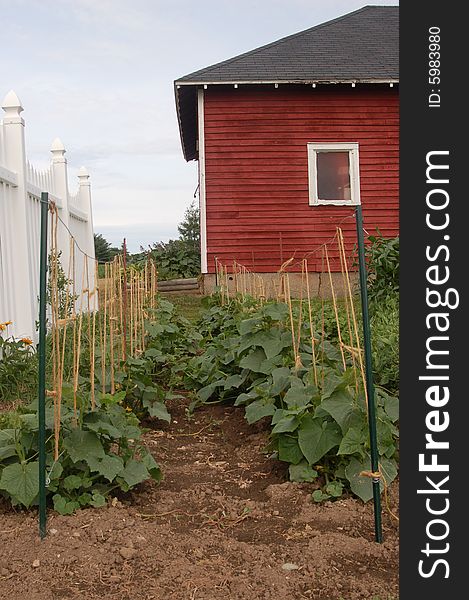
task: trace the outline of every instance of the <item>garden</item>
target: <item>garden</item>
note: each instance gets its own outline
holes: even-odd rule
[[[367,401],[363,375],[359,301],[355,293],[334,301],[305,294],[298,299],[288,294],[288,273],[282,273],[283,293],[270,300],[253,285],[230,294],[222,284],[211,297],[158,295],[153,262],[147,260],[125,268],[119,256],[106,266],[99,286],[100,311],[74,314],[68,279],[61,273],[62,284],[50,290],[52,322],[48,340],[48,388],[46,412],[48,535],[40,544],[37,529],[39,431],[37,417],[37,357],[31,340],[8,337],[8,322],[0,324],[0,502],[1,526],[0,591],[3,598],[169,598],[214,599],[223,595],[233,598],[316,598],[320,600],[397,599],[398,500],[396,482],[398,458],[398,240],[385,240],[376,234],[368,246],[370,304],[384,543],[374,543]]]

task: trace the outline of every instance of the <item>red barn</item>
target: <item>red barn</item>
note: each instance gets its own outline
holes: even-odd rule
[[[365,226],[370,233],[378,227],[385,237],[398,235],[399,117],[398,88],[398,7],[367,6],[359,10],[175,80],[175,94],[184,158],[199,161],[202,269],[209,281],[213,278],[216,258],[226,265],[236,261],[259,273],[274,273],[292,255],[299,259],[309,255],[310,270],[321,271],[321,257],[314,251],[334,236],[338,224],[343,228],[347,247],[351,252],[356,239],[352,207],[361,201]]]

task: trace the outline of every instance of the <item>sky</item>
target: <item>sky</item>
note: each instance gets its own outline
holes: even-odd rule
[[[398,0],[216,0],[0,0],[1,40],[0,63],[0,101],[12,88],[22,101],[28,159],[39,169],[49,166],[51,141],[58,136],[66,147],[69,170],[69,187],[76,192],[78,169],[85,165],[91,176],[94,229],[114,245],[119,245],[126,236],[130,252],[137,252],[140,247],[178,237],[177,226],[194,197],[197,186],[197,163],[183,160],[174,99],[174,79],[360,8],[365,5],[398,5]]]

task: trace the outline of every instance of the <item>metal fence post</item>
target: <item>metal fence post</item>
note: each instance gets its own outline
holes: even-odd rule
[[[46,536],[46,461],[45,438],[45,398],[46,376],[46,318],[47,264],[47,227],[49,200],[47,191],[41,194],[41,222],[40,255],[39,310],[39,344],[38,349],[39,365],[38,388],[38,410],[39,432],[38,438],[39,448],[39,529],[41,540]]]
[[[374,391],[370,324],[369,317],[367,287],[367,275],[365,259],[365,249],[363,231],[363,218],[361,205],[356,206],[356,220],[359,262],[359,271],[363,327],[365,356],[366,378],[366,384],[368,400],[368,416],[370,441],[371,467],[372,473],[379,474],[379,459],[377,443],[375,399]],[[378,475],[372,478],[374,509],[375,540],[380,543],[382,542],[382,537],[380,483],[380,478]]]

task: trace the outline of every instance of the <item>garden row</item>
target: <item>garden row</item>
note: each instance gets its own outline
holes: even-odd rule
[[[249,424],[266,418],[271,424],[271,449],[281,461],[288,463],[291,480],[319,483],[313,497],[318,501],[350,491],[366,501],[371,497],[371,480],[362,474],[370,467],[367,407],[362,378],[352,353],[345,362],[339,346],[338,330],[348,319],[343,306],[337,316],[330,303],[316,300],[312,307],[319,328],[312,331],[310,322],[302,322],[300,303],[255,300],[249,297],[234,297],[222,306],[217,295],[205,300],[206,308],[196,323],[181,316],[173,304],[160,298],[156,308],[146,308],[145,342],[139,354],[111,366],[98,348],[94,351],[96,387],[92,406],[89,355],[81,363],[77,385],[63,384],[59,434],[54,437],[57,423],[53,392],[47,401],[46,418],[48,494],[56,510],[66,515],[83,505],[101,506],[112,493],[126,492],[149,478],[160,480],[161,470],[142,442],[141,419],[157,428],[158,420],[171,421],[165,402],[176,397],[180,389],[193,394],[192,411],[201,403],[230,402],[243,408]],[[21,393],[16,409],[0,413],[0,493],[14,505],[33,506],[38,500],[38,446],[37,401],[31,401],[35,394],[36,355],[30,351],[29,340],[3,339],[0,366],[0,389],[2,401],[11,399],[13,391]],[[390,483],[397,474],[398,367],[398,299],[392,285],[384,284],[375,270],[372,314],[379,452],[383,486]],[[394,260],[394,253],[385,245],[377,252],[382,264]],[[83,323],[84,348],[89,327]]]

